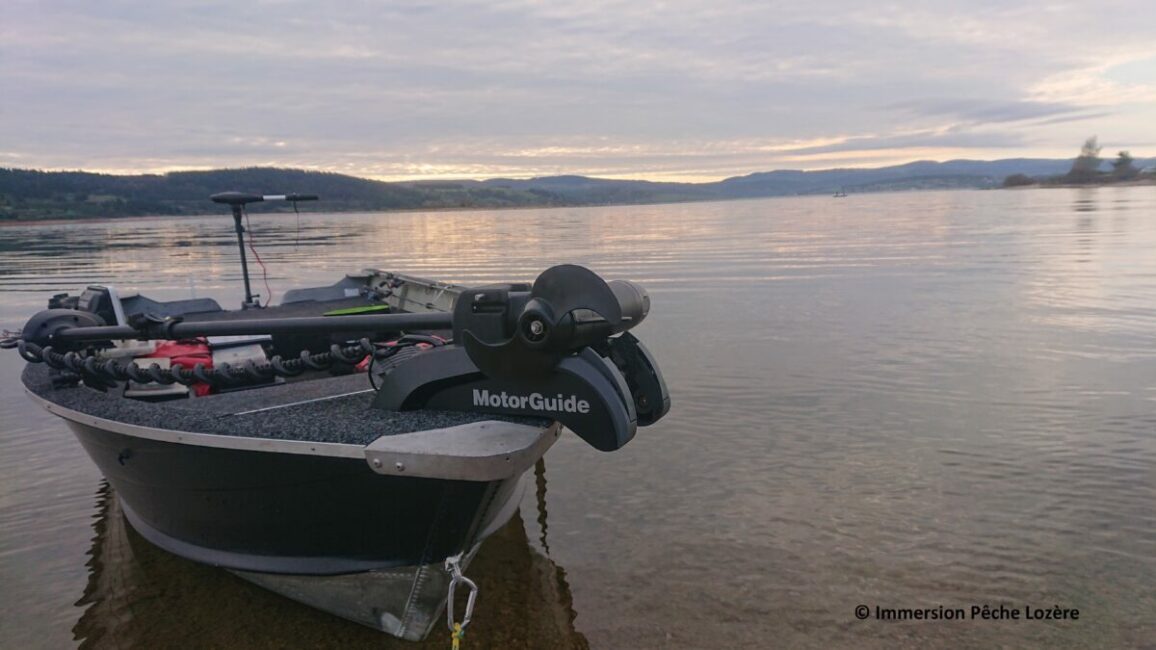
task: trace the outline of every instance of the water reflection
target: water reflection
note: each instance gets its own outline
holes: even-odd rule
[[[547,519],[546,515],[547,511],[545,499],[547,484],[545,472],[545,460],[543,456],[536,462],[534,471],[536,492],[536,501],[538,516],[537,522],[540,532],[539,541],[546,554],[550,553],[547,537],[548,532]]]
[[[85,610],[73,628],[74,638],[84,650],[203,647],[290,648],[446,648],[449,632],[439,627],[422,643],[399,641],[374,630],[316,611],[240,580],[225,571],[184,560],[149,544],[128,524],[112,489],[104,482],[97,493],[97,512],[88,563],[89,579],[82,598],[75,604]],[[574,630],[575,614],[564,570],[530,544],[520,514],[486,542],[467,572],[479,585],[480,593],[474,619],[468,630],[466,648],[552,648],[584,650],[590,647],[584,636]],[[545,510],[538,515],[544,522]]]
[[[1099,208],[1098,203],[1097,188],[1079,188],[1076,193],[1076,197],[1073,203],[1073,211],[1078,212],[1096,212]]]

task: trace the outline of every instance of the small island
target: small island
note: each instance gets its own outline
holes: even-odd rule
[[[1020,173],[1008,175],[1002,183],[1002,188],[1046,187],[1079,187],[1109,185],[1143,185],[1156,184],[1156,168],[1142,169],[1136,166],[1135,158],[1127,151],[1120,151],[1115,159],[1110,161],[1110,170],[1101,169],[1104,161],[1100,156],[1101,148],[1095,135],[1086,140],[1072,166],[1066,174],[1044,177],[1033,177]]]

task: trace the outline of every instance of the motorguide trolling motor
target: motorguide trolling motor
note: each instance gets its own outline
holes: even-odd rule
[[[559,265],[544,271],[531,286],[512,284],[491,285],[465,291],[458,297],[453,316],[454,345],[436,348],[417,355],[385,373],[374,407],[390,410],[437,409],[546,417],[560,421],[596,449],[609,452],[620,448],[632,439],[638,426],[650,425],[668,412],[671,400],[660,372],[648,350],[628,330],[642,321],[649,312],[649,297],[641,287],[626,281],[608,282],[581,266]]]
[[[583,266],[561,265],[545,270],[531,286],[523,284],[493,285],[466,290],[458,297],[453,314],[440,312],[318,317],[273,317],[244,320],[192,321],[144,313],[132,315],[124,325],[106,325],[101,316],[83,309],[53,308],[37,313],[27,322],[18,340],[6,341],[4,347],[18,347],[27,361],[43,361],[79,374],[90,387],[102,389],[128,377],[138,381],[187,382],[202,377],[198,369],[149,370],[146,378],[132,365],[101,359],[92,351],[115,339],[172,340],[204,336],[336,332],[369,332],[453,328],[454,343],[415,354],[385,371],[372,407],[389,410],[441,409],[551,418],[561,422],[594,447],[606,452],[620,448],[632,439],[638,426],[653,424],[669,410],[670,398],[660,371],[648,350],[628,330],[644,320],[649,310],[649,297],[641,287],[626,281],[606,282]],[[244,369],[258,378],[280,372],[282,363],[277,356],[265,364]],[[351,365],[369,353],[364,344],[321,354],[354,355],[343,360]]]

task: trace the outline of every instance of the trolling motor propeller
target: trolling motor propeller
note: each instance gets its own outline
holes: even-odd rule
[[[649,297],[642,288],[628,281],[607,282],[587,268],[574,265],[557,265],[543,272],[527,292],[524,285],[493,285],[463,292],[454,310],[454,339],[462,342],[473,364],[490,377],[508,379],[532,379],[547,376],[564,357],[633,327],[643,320],[649,312]]]

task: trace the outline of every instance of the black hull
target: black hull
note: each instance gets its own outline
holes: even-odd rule
[[[371,470],[365,459],[211,447],[154,440],[113,432],[69,420],[68,424],[117,493],[134,528],[154,544],[187,558],[207,564],[251,572],[312,575],[331,575],[433,563],[472,547],[493,515],[516,491],[519,476],[500,481],[480,482],[380,475]]]
[[[72,631],[81,650],[180,648],[227,648],[254,645],[269,648],[340,648],[344,650],[430,647],[447,648],[444,616],[438,617],[426,645],[390,641],[377,632],[304,608],[233,579],[230,574],[185,561],[164,552],[142,539],[126,522],[115,494],[103,486],[98,495],[88,579]],[[564,571],[543,554],[540,546],[528,539],[521,519],[516,513],[508,524],[491,536],[470,566],[469,574],[483,585],[478,610],[466,636],[465,648],[500,648],[523,647],[579,650],[590,646],[574,628],[575,614]],[[518,612],[518,616],[502,616],[502,612]]]

